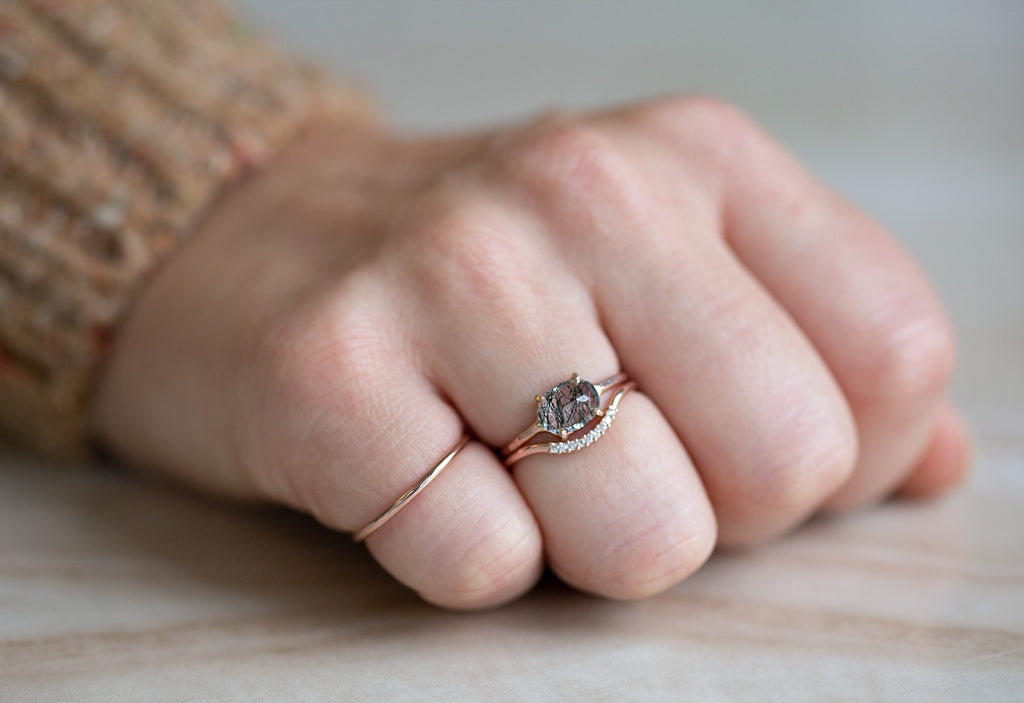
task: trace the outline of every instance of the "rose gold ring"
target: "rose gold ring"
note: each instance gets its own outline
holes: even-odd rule
[[[353,538],[355,542],[360,543],[384,525],[421,492],[448,466],[455,457],[467,444],[470,438],[468,434],[463,434],[455,446],[411,488],[397,499],[390,507],[356,533]]]
[[[538,453],[564,454],[582,450],[604,435],[614,420],[621,398],[636,386],[623,372],[596,383],[590,383],[574,373],[570,379],[555,386],[542,396],[535,396],[538,404],[537,421],[523,431],[502,450],[505,467],[510,466],[524,457]],[[527,444],[532,438],[541,433],[546,433],[559,437],[556,441]],[[610,399],[605,405],[604,398],[610,393]]]

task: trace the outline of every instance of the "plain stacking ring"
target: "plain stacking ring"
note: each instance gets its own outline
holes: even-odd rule
[[[614,420],[622,397],[636,386],[623,372],[595,384],[584,380],[574,373],[570,379],[555,386],[542,396],[538,395],[537,421],[523,431],[502,450],[504,465],[508,467],[527,456],[538,453],[564,454],[578,451],[588,446],[604,435]],[[535,435],[546,433],[557,436],[560,440],[527,444]],[[605,405],[604,395],[611,392],[611,400]],[[595,418],[601,418],[594,426],[590,425]],[[569,438],[580,431],[586,431],[581,435]]]
[[[463,434],[457,444],[411,488],[401,496],[386,510],[360,530],[353,537],[354,541],[358,543],[363,541],[385,524],[431,483],[451,462],[455,457],[467,444],[470,438],[468,434]]]

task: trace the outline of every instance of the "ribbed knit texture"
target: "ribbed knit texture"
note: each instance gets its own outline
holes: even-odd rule
[[[185,238],[225,186],[272,157],[312,116],[327,113],[342,119],[368,120],[370,111],[359,93],[328,81],[305,65],[285,57],[247,30],[216,0],[0,0],[0,432],[55,456],[88,456],[85,413],[98,365],[134,292],[163,257]]]

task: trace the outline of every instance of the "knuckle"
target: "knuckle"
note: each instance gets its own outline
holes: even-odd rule
[[[458,295],[465,293],[492,298],[500,295],[503,286],[513,280],[517,260],[508,237],[502,235],[508,226],[500,221],[500,217],[485,206],[467,203],[447,210],[427,223],[422,229],[419,261],[423,264],[424,273],[432,283],[430,287]]]
[[[932,309],[917,313],[900,313],[889,317],[874,334],[865,355],[857,391],[857,400],[877,403],[910,401],[940,393],[949,382],[955,364],[956,348],[954,336],[948,322],[939,310]],[[899,306],[905,310],[909,307]]]
[[[332,296],[328,299],[308,303],[300,309],[291,311],[282,319],[270,325],[255,346],[256,367],[264,380],[264,386],[279,400],[287,400],[289,404],[315,404],[341,386],[372,377],[372,372],[379,363],[379,320],[349,296]]]
[[[511,215],[495,204],[467,197],[456,204],[446,203],[426,214],[415,225],[413,255],[409,276],[422,301],[433,310],[461,310],[465,314],[481,311],[508,331],[517,331],[528,325],[532,314],[525,302],[533,299],[541,288],[538,273],[527,264],[535,257],[528,240]]]
[[[842,414],[831,411],[816,410],[812,400],[792,406],[799,409],[765,424],[771,427],[770,437],[759,446],[752,473],[745,491],[745,501],[773,514],[800,514],[818,504],[843,484],[853,472],[858,450],[856,434],[851,420]]]
[[[753,121],[741,110],[732,104],[713,96],[701,95],[688,95],[663,98],[641,106],[638,110],[638,115],[641,121],[647,122],[682,133],[710,134],[719,137],[748,138],[760,133]]]
[[[560,209],[581,207],[600,201],[618,203],[636,188],[634,171],[628,159],[612,138],[596,127],[577,120],[547,120],[534,125],[512,139],[500,157],[502,164],[530,194],[544,204],[558,204]]]
[[[736,106],[712,96],[680,96],[661,99],[638,107],[634,117],[639,128],[658,138],[672,151],[697,164],[703,164],[711,168],[704,175],[705,180],[718,172],[749,167],[750,162],[774,152],[769,148],[770,140],[750,118]]]
[[[335,511],[320,508],[320,502],[334,493],[322,484],[330,476],[321,469],[332,464],[342,447],[351,444],[346,424],[338,419],[359,415],[353,399],[375,391],[367,386],[382,375],[384,363],[378,323],[364,307],[344,298],[311,302],[270,324],[253,345],[250,378],[242,385],[233,433],[235,452],[251,471],[265,493],[294,505],[302,505],[324,519]]]

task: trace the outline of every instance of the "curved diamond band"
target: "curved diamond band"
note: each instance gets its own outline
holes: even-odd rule
[[[521,433],[501,451],[507,468],[526,456],[538,453],[564,454],[578,451],[588,446],[604,435],[614,420],[621,398],[636,386],[623,372],[595,384],[584,380],[574,373],[570,379],[555,386],[542,396],[538,395],[537,421]],[[560,441],[527,444],[533,437],[543,432],[559,437]],[[613,393],[610,400],[605,406],[603,397],[608,393]],[[594,418],[600,418],[597,423],[593,425]],[[585,430],[583,434],[570,437]]]

